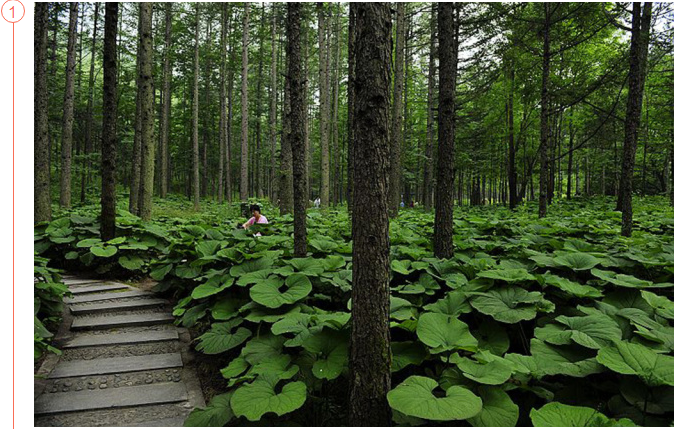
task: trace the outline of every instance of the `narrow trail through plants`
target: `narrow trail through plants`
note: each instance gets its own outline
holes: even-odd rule
[[[199,381],[187,364],[192,360],[189,348],[189,335],[186,329],[174,327],[170,301],[158,298],[151,292],[116,282],[91,279],[77,276],[64,276],[63,281],[72,293],[72,297],[65,299],[66,307],[61,328],[53,342],[63,353],[59,356],[50,354],[38,370],[34,390],[35,426],[144,426],[181,427],[192,408],[205,406]]]

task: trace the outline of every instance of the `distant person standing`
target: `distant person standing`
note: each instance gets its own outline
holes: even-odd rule
[[[320,197],[317,197],[314,201],[314,206],[315,208],[319,208],[321,204],[321,200]]]

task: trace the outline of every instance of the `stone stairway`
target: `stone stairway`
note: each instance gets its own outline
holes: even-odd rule
[[[49,355],[36,375],[34,394],[34,426],[121,426],[166,427],[181,426],[193,407],[204,407],[204,401],[198,379],[190,368],[184,365],[192,359],[189,347],[189,335],[185,329],[174,327],[170,303],[146,291],[119,283],[64,275],[64,280],[74,296],[65,300],[67,308],[62,326],[55,338],[55,346],[62,350],[62,356]]]

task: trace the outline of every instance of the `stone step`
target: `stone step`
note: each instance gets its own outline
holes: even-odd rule
[[[102,280],[96,279],[71,278],[63,277],[62,278],[63,283],[69,286],[74,286],[87,284],[94,283],[102,282]]]
[[[73,315],[77,315],[90,313],[105,312],[131,310],[149,308],[158,306],[168,304],[168,300],[153,298],[151,299],[141,299],[130,301],[93,304],[87,304],[71,305],[70,310]]]
[[[113,334],[87,335],[81,335],[77,336],[63,345],[62,348],[73,348],[95,346],[104,346],[128,344],[135,344],[157,342],[163,341],[178,340],[178,334],[175,328],[165,330],[127,333]]]
[[[106,284],[100,284],[90,286],[86,286],[76,287],[69,288],[74,295],[79,294],[101,292],[116,290],[129,290],[129,286],[118,283],[108,283]]]
[[[135,326],[150,326],[160,324],[171,323],[174,319],[171,313],[148,313],[144,314],[139,314],[121,315],[94,317],[78,317],[74,318],[70,328],[74,330],[85,329],[106,329]]]
[[[75,304],[87,302],[93,302],[98,301],[115,299],[122,298],[127,298],[145,296],[150,296],[154,295],[150,292],[138,290],[129,290],[131,291],[115,292],[107,293],[87,294],[77,295],[72,298],[64,298],[64,303],[69,304]]]
[[[140,422],[135,424],[129,425],[126,427],[183,427],[185,422],[186,418],[182,417],[174,417],[172,418],[168,418],[156,420]]]
[[[34,414],[39,415],[102,409],[181,402],[187,400],[187,393],[186,386],[181,382],[179,383],[168,383],[118,388],[110,388],[103,390],[56,393],[42,394],[35,402]]]
[[[95,359],[89,360],[78,360],[63,362],[59,362],[52,372],[47,377],[51,379],[57,378],[74,377],[93,375],[115,374],[117,373],[143,371],[157,369],[182,367],[183,364],[180,353],[167,353],[161,354]]]

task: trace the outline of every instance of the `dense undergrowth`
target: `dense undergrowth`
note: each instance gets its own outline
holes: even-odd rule
[[[457,207],[455,217],[455,258],[447,260],[434,259],[429,239],[433,230],[433,216],[418,209],[403,210],[391,224],[391,284],[392,390],[388,396],[396,424],[413,425],[460,420],[475,426],[544,426],[673,425],[673,210],[665,198],[636,199],[634,237],[620,237],[620,213],[612,211],[614,200],[598,198],[553,203],[547,218],[538,220],[535,206],[525,205],[515,212],[495,207]],[[256,227],[263,235],[236,229],[238,206],[207,205],[202,213],[186,213],[187,201],[158,202],[157,218],[148,224],[123,211],[118,218],[118,238],[104,243],[99,238],[96,207],[85,207],[62,213],[59,219],[35,226],[35,252],[51,259],[53,266],[114,276],[149,276],[158,281],[157,290],[174,296],[178,303],[173,311],[180,323],[199,333],[194,348],[224,365],[217,377],[223,377],[228,388],[190,416],[187,425],[217,426],[261,421],[271,424],[346,425],[347,384],[352,250],[348,215],[344,209],[308,212],[309,257],[293,258],[292,218],[267,211],[271,224]]]

